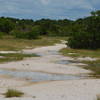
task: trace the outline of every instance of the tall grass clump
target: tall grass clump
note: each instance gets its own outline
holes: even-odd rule
[[[5,94],[4,94],[6,98],[19,97],[20,97],[24,95],[24,93],[17,90],[10,89],[9,88]]]

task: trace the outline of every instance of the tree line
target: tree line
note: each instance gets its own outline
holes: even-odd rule
[[[66,32],[67,32],[69,25],[70,25],[74,22],[73,21],[66,19],[62,20],[58,20],[44,19],[39,20],[35,21],[31,19],[32,20],[26,19],[18,19],[6,17],[1,17],[0,20],[0,33],[3,34],[12,35],[16,37],[16,38],[20,38],[33,39],[41,35],[52,36],[67,36]]]
[[[62,20],[58,20],[44,19],[33,21],[35,20],[29,19],[21,19],[5,17],[0,17],[0,37],[2,38],[3,35],[11,35],[15,38],[30,39],[34,39],[38,38],[38,37],[43,35],[44,36],[51,36],[55,37],[56,36],[60,36],[69,37],[68,44],[71,48],[94,49],[100,48],[100,10],[96,11],[92,11],[90,16],[83,18],[78,19],[74,21],[72,20],[66,19]]]

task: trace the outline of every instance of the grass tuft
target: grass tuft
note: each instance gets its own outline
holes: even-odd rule
[[[91,50],[77,49],[65,48],[59,51],[61,52],[61,53],[66,56],[77,57],[88,57],[86,56],[90,57],[95,58],[93,57],[99,58],[100,56],[100,50]],[[70,55],[69,53],[74,53]]]
[[[4,94],[6,98],[19,97],[20,97],[24,95],[24,93],[17,90],[9,89],[8,90],[5,94]]]
[[[100,60],[98,60],[94,61],[90,62],[92,61],[83,61],[82,63],[88,64],[86,65],[88,66],[84,66],[82,67],[88,70],[90,70],[94,72],[93,75],[94,77],[99,78],[100,78]]]
[[[17,61],[25,59],[23,58],[32,57],[38,57],[38,55],[34,54],[30,54],[16,53],[10,53],[6,54],[0,53],[1,58],[0,59],[0,63],[2,63],[12,61]]]

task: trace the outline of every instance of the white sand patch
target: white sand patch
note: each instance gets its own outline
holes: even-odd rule
[[[67,44],[68,42],[69,41],[61,40],[62,45],[63,44]]]
[[[85,57],[80,57],[82,58],[77,58],[78,61],[95,61],[99,59],[97,58]]]
[[[21,51],[0,51],[1,54],[5,54],[14,53],[21,53]]]
[[[78,53],[67,53],[70,55],[76,54]]]
[[[87,80],[81,80],[65,81],[58,81],[52,82],[42,83],[34,85],[30,85],[30,86],[23,87],[18,90],[23,91],[24,91],[24,93],[31,97],[31,98],[27,100],[31,100],[31,99],[33,96],[37,97],[32,99],[35,100],[96,100],[96,96],[99,92],[100,94],[100,80],[94,79],[89,79]],[[20,100],[26,100],[25,98],[21,99],[17,99]],[[15,99],[10,99],[13,100],[17,100]]]

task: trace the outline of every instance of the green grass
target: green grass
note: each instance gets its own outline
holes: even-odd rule
[[[17,90],[10,89],[9,88],[5,94],[4,94],[6,98],[19,97],[20,97],[24,95],[24,93]]]
[[[100,56],[100,50],[89,50],[79,49],[75,49],[65,48],[60,51],[63,55],[67,56],[76,57],[88,57],[86,56],[90,57],[94,57],[99,58]],[[75,53],[70,55],[71,54],[68,53]]]
[[[94,72],[92,75],[96,77],[100,78],[100,54],[100,50],[87,50],[77,49],[65,48],[59,51],[65,56],[69,56],[74,58],[85,57],[99,58],[98,60],[94,61],[81,61],[79,62],[87,64],[87,66],[82,66],[83,68],[88,69]],[[71,54],[68,53],[75,53],[70,55]]]
[[[92,75],[97,78],[100,78],[100,60],[95,60],[97,61],[83,61],[81,62],[87,64],[87,66],[83,66],[83,68],[88,69],[94,72]]]
[[[22,60],[27,57],[38,57],[38,55],[34,54],[27,54],[19,53],[15,53],[11,54],[13,53],[5,54],[1,54],[0,52],[0,56],[1,56],[4,58],[0,58],[0,63],[13,61],[17,61]]]

